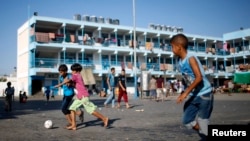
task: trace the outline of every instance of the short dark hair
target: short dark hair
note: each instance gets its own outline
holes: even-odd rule
[[[11,81],[7,82],[7,86],[11,86],[11,82],[9,82]]]
[[[114,66],[113,68],[112,66],[111,71],[115,70]]]
[[[177,34],[173,36],[170,40],[171,45],[172,44],[176,44],[180,45],[185,49],[189,48],[188,47],[188,39],[184,34],[180,33],[181,34]]]
[[[82,69],[82,65],[78,63],[75,63],[71,65],[71,69],[72,71],[76,71],[80,72]]]
[[[120,71],[124,71],[125,73],[125,69],[124,68]]]
[[[61,64],[58,69],[58,71],[62,71],[67,72],[68,70],[68,68],[66,64]]]

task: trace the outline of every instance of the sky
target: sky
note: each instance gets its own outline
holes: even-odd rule
[[[222,37],[224,33],[236,31],[240,29],[240,27],[246,28],[250,28],[250,13],[249,8],[250,4],[250,0],[135,0],[135,22],[136,27],[147,28],[150,23],[180,27],[184,28],[184,33],[216,37]],[[0,55],[0,75],[8,75],[13,72],[17,62],[17,30],[34,12],[38,12],[38,15],[50,17],[72,19],[75,14],[87,15],[92,16],[94,15],[98,17],[102,16],[103,18],[109,17],[113,19],[119,19],[120,25],[129,26],[133,26],[133,0],[0,0],[0,16],[1,20],[0,25],[1,30],[0,39],[0,46],[1,50]]]

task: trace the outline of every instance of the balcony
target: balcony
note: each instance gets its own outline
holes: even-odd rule
[[[135,67],[133,62],[119,61],[110,61],[104,60],[106,61],[90,60],[85,60],[65,59],[58,59],[60,60],[53,58],[36,58],[34,62],[32,62],[31,68],[45,68],[49,69],[49,68],[57,70],[60,64],[67,64],[70,69],[70,65],[74,63],[78,63],[82,64],[83,67],[89,67],[93,68],[94,72],[96,71],[97,72],[101,71],[104,72],[104,73],[109,71],[111,67],[115,67],[118,71],[122,69],[120,68],[125,68],[127,73],[132,73],[134,69],[137,69],[137,73],[138,72],[141,70],[145,70],[153,72],[165,71],[168,72],[173,72],[173,66],[175,65],[169,64],[163,64],[164,65],[164,68],[161,66],[162,64],[156,63],[137,63]]]

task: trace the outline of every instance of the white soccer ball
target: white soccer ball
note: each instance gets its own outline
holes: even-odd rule
[[[74,88],[74,92],[76,96],[78,93],[77,89]]]
[[[53,123],[52,120],[46,120],[44,123],[44,127],[48,129],[51,129],[53,127]]]

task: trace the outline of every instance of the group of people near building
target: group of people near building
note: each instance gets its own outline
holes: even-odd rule
[[[5,97],[5,101],[4,110],[7,112],[11,112],[13,107],[12,106],[13,103],[11,102],[13,102],[15,98],[14,99],[15,93],[15,89],[13,85],[12,87],[12,83],[9,81],[8,83],[7,81],[7,86],[3,91],[3,96]],[[28,98],[28,96],[27,96],[25,91],[20,91],[19,94],[19,102],[22,103],[26,103]]]
[[[104,101],[104,105],[106,108],[111,101],[112,103],[112,108],[120,108],[121,106],[121,100],[123,97],[127,109],[131,108],[128,102],[127,88],[126,84],[125,69],[123,69],[122,68],[121,73],[118,78],[118,83],[115,79],[115,69],[113,66],[110,71],[111,71],[108,76],[107,79],[108,90],[109,94],[105,102]],[[115,97],[116,93],[118,97],[117,100],[117,106],[115,106]],[[116,88],[119,89],[117,93],[116,92],[115,90]]]
[[[149,94],[150,98],[158,102],[159,101],[164,101],[164,99],[170,95],[174,95],[176,93],[182,93],[184,89],[184,85],[182,84],[181,80],[170,80],[165,82],[163,77],[161,74],[158,78],[154,75],[152,75],[150,80],[149,83]]]
[[[204,70],[198,58],[187,50],[188,46],[188,39],[185,35],[180,33],[175,35],[171,38],[170,43],[172,47],[172,51],[179,59],[178,65],[182,74],[182,81],[181,79],[183,89],[178,97],[177,96],[176,102],[177,104],[181,103],[185,101],[183,113],[182,123],[188,128],[196,130],[200,136],[203,141],[206,140],[208,133],[208,127],[209,121],[213,108],[213,100],[212,87],[210,82],[206,77]],[[97,111],[97,106],[89,98],[89,94],[88,90],[85,86],[84,81],[80,73],[82,69],[81,64],[77,63],[71,65],[72,74],[69,75],[67,65],[63,64],[59,66],[58,70],[60,75],[60,83],[53,88],[62,87],[63,91],[63,98],[62,105],[61,109],[66,118],[68,122],[65,128],[69,130],[77,130],[76,119],[77,115],[83,123],[84,117],[84,113],[81,109],[82,105],[86,111],[86,112],[102,120],[105,128],[109,123],[109,118],[101,113]],[[104,103],[105,108],[111,102],[112,107],[121,108],[121,99],[123,98],[125,102],[126,108],[131,108],[128,102],[127,90],[125,76],[125,71],[123,68],[117,82],[115,80],[115,69],[111,67],[111,72],[107,78],[107,82],[109,91],[109,95]],[[150,83],[151,92],[151,94],[156,94],[156,100],[160,100],[163,88],[164,88],[164,80],[161,75],[157,80],[152,76]],[[118,85],[119,91],[117,102],[117,106],[115,103],[115,89]],[[11,94],[8,93],[6,88],[5,92],[7,101],[11,100]],[[10,86],[8,83],[8,89]]]
[[[177,81],[177,83],[175,84],[168,83],[169,86],[166,88],[172,89],[172,91],[179,91],[180,95],[176,99],[177,104],[181,103],[185,100],[182,123],[188,128],[196,130],[199,135],[203,141],[207,140],[209,120],[213,109],[213,96],[211,83],[207,78],[204,70],[198,58],[193,54],[188,51],[188,38],[183,34],[176,34],[171,38],[170,43],[172,47],[172,51],[179,59],[178,65],[180,70],[182,74],[182,79]],[[163,100],[164,95],[164,79],[161,74],[157,80],[154,75],[150,80],[149,87],[151,96],[154,96],[157,101]],[[104,104],[106,107],[109,100],[112,99],[112,106],[114,106],[114,93],[115,83],[113,83],[114,77],[109,75],[107,82],[110,90],[114,92],[108,97]],[[120,76],[118,80],[119,87],[120,91],[119,91],[122,95],[119,94],[118,99],[118,107],[120,107],[120,98],[127,91],[123,86],[123,81],[124,77]],[[124,98],[127,105],[127,94]],[[110,72],[114,74],[114,70]],[[122,70],[122,74],[124,73]]]
[[[180,94],[177,98],[176,102],[179,104],[185,101],[182,122],[186,127],[192,129],[196,130],[200,137],[202,141],[207,140],[209,120],[213,109],[213,96],[211,83],[206,76],[203,67],[198,59],[195,54],[188,52],[188,38],[183,34],[176,34],[171,38],[170,43],[172,47],[172,51],[179,59],[178,64],[180,71],[182,74],[182,79],[177,81],[177,89],[179,89]],[[164,83],[164,78],[160,75],[157,79],[153,75],[149,83],[150,91],[151,95],[155,96],[156,100],[162,100],[163,94],[163,89],[165,88]],[[115,107],[114,100],[114,90],[115,86],[114,79],[114,70],[111,70],[112,74],[110,77],[109,75],[107,81],[109,90],[113,92],[107,99],[103,105],[107,106],[108,102],[112,100],[112,107]],[[118,100],[118,109],[120,106],[120,99],[123,95],[127,107],[127,93],[125,96],[126,91],[126,87],[124,87],[123,80],[125,79],[123,75],[125,71],[122,69],[122,75],[119,77],[118,82],[121,95],[119,93]],[[173,85],[169,88],[175,89]]]

